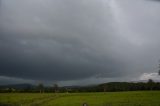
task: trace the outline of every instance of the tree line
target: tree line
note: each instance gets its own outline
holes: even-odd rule
[[[153,80],[149,79],[148,82],[111,82],[97,85],[91,86],[77,86],[63,87],[59,87],[58,84],[53,84],[53,86],[47,87],[44,86],[43,83],[41,83],[36,86],[30,86],[23,88],[19,89],[12,87],[8,88],[0,87],[0,92],[24,92],[41,93],[70,93],[87,92],[110,92],[127,91],[131,91],[148,90],[160,90],[160,82],[154,82]]]
[[[104,93],[106,91],[131,91],[146,90],[160,90],[160,82],[154,82],[153,80],[149,79],[148,82],[144,83],[146,82],[136,82],[138,83],[130,82],[114,82],[103,84],[100,85],[100,88],[104,88],[100,90],[102,91],[103,89]]]

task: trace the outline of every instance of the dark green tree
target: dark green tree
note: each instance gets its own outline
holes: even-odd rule
[[[154,81],[151,79],[149,79],[147,83],[149,89],[152,90],[153,90],[154,86]]]
[[[39,88],[40,93],[44,92],[44,87],[43,83],[39,83],[38,86],[38,90]]]
[[[53,89],[55,93],[57,93],[59,89],[58,84],[53,84]]]

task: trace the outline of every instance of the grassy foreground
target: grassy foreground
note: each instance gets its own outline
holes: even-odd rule
[[[87,103],[88,105],[89,106],[160,106],[160,91],[140,91],[136,92],[115,92],[97,93],[74,93],[64,94],[66,93],[59,94],[45,93],[41,94],[37,93],[1,93],[0,96],[0,106],[82,106],[83,103]]]

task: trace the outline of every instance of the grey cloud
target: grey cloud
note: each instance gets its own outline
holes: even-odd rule
[[[151,0],[149,1],[154,1],[159,2],[160,0]]]
[[[160,32],[158,29],[160,25],[159,3],[150,3],[146,1],[135,1],[125,0],[121,1],[115,0],[109,0],[105,1],[101,0],[84,0],[80,1],[70,0],[31,0],[23,1],[19,0],[11,1],[2,0],[0,3],[1,8],[0,15],[0,75],[19,78],[37,80],[46,80],[50,81],[53,80],[57,81],[74,80],[78,80],[90,78],[113,78],[121,77],[122,79],[126,76],[139,75],[140,73],[149,72],[154,68],[159,56],[160,51],[159,48],[160,43],[158,41]]]
[[[1,76],[0,77],[0,84],[3,85],[13,84],[26,83],[36,84],[38,82],[31,80],[26,80],[18,78],[11,77]]]

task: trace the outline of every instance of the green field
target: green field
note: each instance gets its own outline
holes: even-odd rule
[[[115,92],[97,93],[56,93],[58,94],[50,93],[45,93],[41,94],[37,93],[1,93],[0,96],[0,106],[82,106],[82,104],[86,102],[89,106],[160,106],[160,91],[139,91],[135,92]]]

